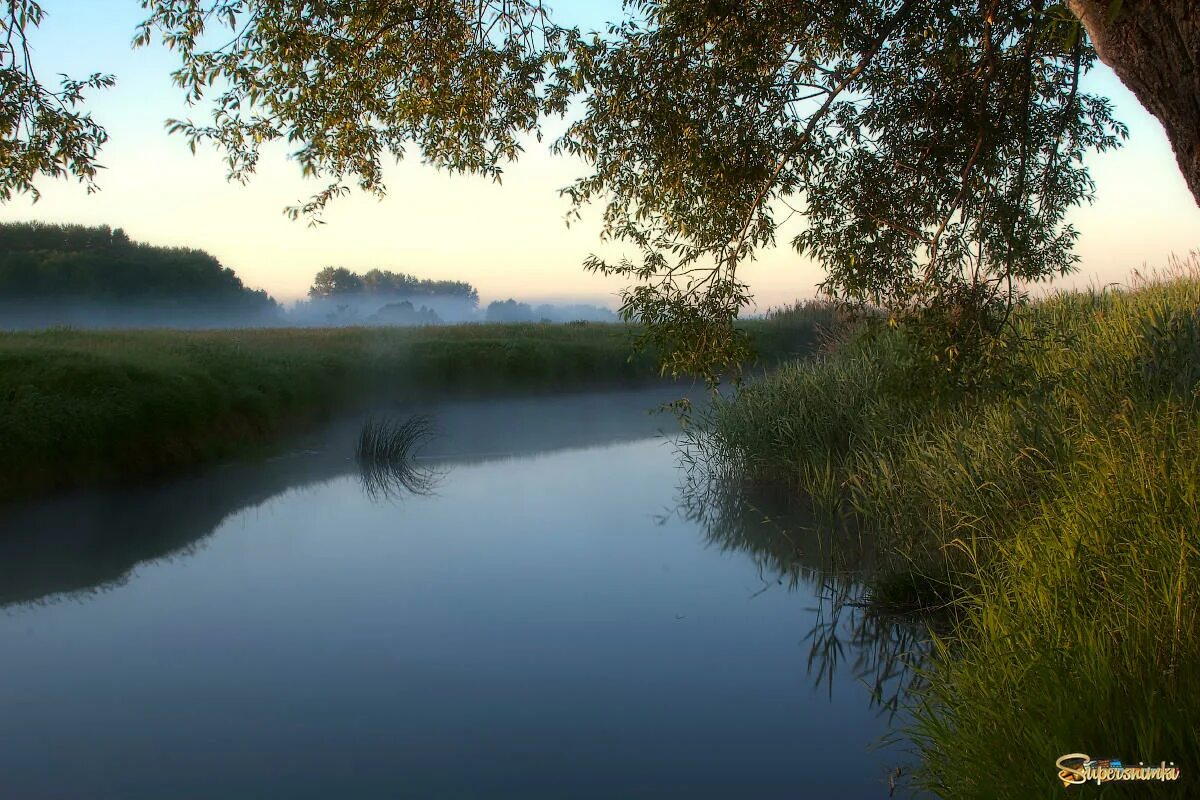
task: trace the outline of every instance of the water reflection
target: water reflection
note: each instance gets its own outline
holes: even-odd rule
[[[436,426],[432,417],[425,414],[417,414],[403,418],[395,416],[381,417],[369,417],[363,422],[355,452],[362,488],[372,501],[398,501],[409,495],[425,496],[431,494],[445,474],[445,470],[438,470],[422,460],[421,451],[435,435]]]
[[[724,551],[742,552],[754,559],[764,591],[777,587],[803,591],[816,599],[812,626],[803,639],[809,644],[808,671],[812,682],[832,695],[834,679],[850,677],[868,688],[871,703],[892,722],[921,684],[919,666],[929,654],[930,639],[925,621],[912,617],[879,611],[870,604],[864,580],[875,566],[871,540],[850,524],[819,523],[798,496],[782,487],[746,484],[716,461],[707,460],[694,443],[684,442],[682,456],[684,471],[676,513],[700,526],[709,545]]]
[[[0,606],[48,602],[64,597],[82,597],[126,584],[138,564],[189,557],[223,521],[244,509],[268,503],[347,474],[357,473],[365,495],[376,501],[430,494],[455,464],[474,464],[525,455],[632,440],[672,430],[673,419],[646,413],[679,393],[671,389],[598,395],[454,404],[437,409],[439,424],[429,413],[403,417],[373,415],[337,421],[287,452],[261,462],[235,462],[204,473],[145,487],[86,492],[12,509],[0,523]],[[673,514],[698,526],[707,545],[720,551],[742,553],[754,562],[761,585],[755,594],[778,587],[807,593],[816,599],[812,629],[805,633],[810,679],[832,694],[834,677],[849,675],[868,688],[873,705],[893,716],[920,677],[912,666],[921,662],[929,643],[923,622],[871,610],[861,579],[873,566],[870,545],[853,528],[821,526],[792,494],[777,487],[744,485],[682,444],[683,476]],[[362,458],[362,438],[398,430],[411,436],[413,449],[398,458]]]
[[[267,462],[229,465],[151,487],[74,495],[10,511],[0,528],[0,640],[6,651],[5,681],[0,684],[0,773],[19,796],[93,796],[160,797],[181,788],[221,797],[678,797],[885,797],[902,753],[873,749],[888,732],[889,697],[901,679],[894,667],[917,648],[900,626],[862,610],[858,574],[869,561],[853,532],[822,532],[783,497],[717,480],[679,482],[670,418],[645,413],[671,396],[671,389],[385,411],[435,414],[441,434],[422,451],[432,469],[451,470],[433,495],[409,495],[399,504],[370,502],[355,455],[362,419],[343,420]],[[69,596],[86,602],[31,606]],[[90,599],[82,593],[123,586]]]
[[[365,474],[355,459],[355,448],[366,420],[413,413],[438,420],[439,436],[426,438],[418,467],[420,480],[390,486],[392,499],[415,488],[432,490],[440,476],[455,465],[468,465],[566,449],[633,441],[674,429],[675,419],[650,412],[681,395],[677,387],[660,387],[641,390],[433,404],[417,408],[386,409],[337,420],[281,448],[277,455],[258,461],[236,461],[207,468],[197,473],[134,487],[82,491],[0,509],[0,607],[87,595],[126,584],[137,565],[188,557],[226,520],[247,508],[286,501],[288,494],[309,490],[345,475],[358,475],[366,494],[384,497],[390,478],[384,469]]]

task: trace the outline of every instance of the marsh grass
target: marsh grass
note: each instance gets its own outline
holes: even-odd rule
[[[655,353],[634,351],[632,330],[623,324],[474,324],[417,328],[371,328],[97,331],[62,329],[0,334],[0,502],[63,486],[128,480],[177,470],[217,457],[243,453],[286,431],[338,410],[359,408],[374,400],[402,401],[416,397],[506,394],[606,388],[642,384],[661,378]],[[746,328],[764,363],[811,348],[823,310],[808,314],[793,314],[784,322],[747,321]]]
[[[853,312],[829,300],[818,298],[799,301],[769,310],[762,318],[742,321],[741,326],[748,333],[754,350],[765,362],[776,363],[784,358],[806,357],[816,352],[835,349],[857,325],[861,317],[871,312]]]
[[[407,495],[430,495],[441,476],[436,470],[419,462],[419,451],[436,434],[436,427],[431,417],[423,415],[414,415],[403,419],[390,417],[381,419],[371,418],[363,423],[356,445],[355,454],[363,487],[368,496],[375,500],[400,499]]]
[[[1120,758],[1127,763],[1172,761],[1183,768],[1183,781],[1193,785],[1200,765],[1200,649],[1197,614],[1200,448],[1196,414],[1165,400],[1118,416],[1106,430],[1089,433],[1080,444],[1075,462],[1055,479],[1055,489],[980,575],[974,590],[961,600],[964,619],[954,636],[941,640],[929,671],[929,690],[919,708],[914,733],[925,756],[924,785],[945,797],[1019,798],[1050,796],[1062,791],[1052,768],[1054,758],[1071,751]],[[1181,785],[1111,784],[1103,794],[1111,797],[1190,796],[1193,792]],[[983,770],[989,762],[1004,774],[1002,779]]]
[[[658,375],[652,356],[633,354],[623,325],[471,325],[424,328],[267,329],[212,331],[89,331],[66,329],[0,335],[0,499],[19,497],[58,486],[125,480],[172,471],[220,456],[242,453],[280,434],[340,409],[350,410],[380,399],[396,402],[427,396],[539,392],[645,383]]]
[[[707,422],[714,453],[752,480],[784,480],[829,518],[853,518],[877,539],[881,569],[873,584],[878,602],[940,609],[952,617],[954,633],[938,637],[912,734],[925,755],[921,782],[942,797],[1015,798],[1055,796],[1063,790],[1054,773],[1053,760],[1068,751],[1149,763],[1167,759],[1183,766],[1184,781],[1200,779],[1200,583],[1200,410],[1196,397],[1200,366],[1200,255],[1195,254],[1126,287],[1059,293],[1019,310],[999,381],[965,392],[929,381],[928,371],[913,369],[913,349],[901,329],[856,339],[830,356],[789,366],[716,407]],[[1186,795],[1182,786],[1112,785],[1105,796]]]

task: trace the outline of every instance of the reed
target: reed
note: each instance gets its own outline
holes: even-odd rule
[[[631,327],[617,324],[469,324],[438,327],[92,331],[65,328],[0,334],[0,502],[61,487],[128,480],[175,471],[219,457],[241,454],[315,418],[377,400],[401,402],[418,397],[503,394],[608,388],[643,384],[660,378],[656,354],[634,351]],[[825,310],[814,307],[810,313],[792,313],[786,321],[752,320],[744,324],[765,364],[814,348]]]
[[[1129,286],[1059,293],[1020,309],[1002,372],[992,386],[956,392],[928,382],[928,371],[916,370],[904,330],[886,330],[854,340],[830,356],[789,366],[715,407],[706,422],[711,452],[753,480],[783,480],[825,515],[851,518],[876,538],[880,567],[871,587],[879,603],[943,609],[954,621],[951,633],[938,636],[913,734],[924,755],[923,786],[944,797],[1019,798],[1057,795],[1054,759],[1071,751],[1144,762],[1176,761],[1188,776],[1200,772],[1200,606],[1198,602],[1200,507],[1200,253],[1150,275],[1136,275]],[[1180,786],[1109,785],[1110,796],[1180,792]]]
[[[356,446],[356,457],[363,486],[368,495],[375,499],[397,499],[409,495],[429,495],[435,487],[439,476],[434,470],[418,463],[419,450],[436,434],[433,419],[424,415],[414,415],[404,419],[392,418],[370,418],[363,423]]]
[[[471,325],[419,328],[89,331],[69,329],[0,334],[0,500],[63,486],[125,480],[177,470],[217,457],[240,454],[318,417],[378,400],[397,402],[428,396],[541,392],[645,383],[658,375],[652,354],[633,355],[624,325]]]

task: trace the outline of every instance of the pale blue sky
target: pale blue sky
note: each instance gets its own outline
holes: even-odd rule
[[[94,96],[89,106],[111,135],[102,155],[101,193],[89,196],[76,184],[41,182],[43,197],[36,205],[22,198],[0,207],[0,219],[105,224],[124,228],[133,238],[157,244],[197,246],[214,254],[252,286],[265,288],[282,301],[302,296],[317,269],[332,263],[360,270],[375,267],[413,272],[425,277],[464,279],[478,286],[484,300],[514,296],[525,299],[586,300],[614,305],[621,282],[584,273],[579,265],[590,251],[614,256],[620,249],[600,247],[596,214],[567,229],[562,221],[568,205],[557,191],[583,172],[583,165],[533,146],[519,163],[509,167],[502,187],[478,178],[444,175],[411,160],[385,172],[391,194],[383,201],[360,195],[338,201],[325,216],[327,224],[315,229],[283,217],[281,208],[312,193],[281,147],[264,154],[257,176],[248,187],[225,183],[222,157],[210,150],[192,156],[182,139],[165,134],[163,120],[190,114],[167,76],[176,61],[159,46],[133,51],[128,44],[143,13],[136,0],[42,0],[48,16],[33,42],[40,74],[115,72],[118,85]],[[1110,95],[1132,135],[1121,151],[1089,158],[1098,193],[1097,204],[1073,211],[1072,220],[1082,233],[1078,249],[1084,267],[1064,285],[1122,282],[1134,267],[1162,265],[1169,255],[1200,247],[1200,212],[1188,192],[1160,127],[1105,68],[1089,77],[1089,89]],[[822,271],[783,245],[743,268],[762,308],[812,295]],[[619,1],[555,3],[559,18],[595,28],[619,12]]]

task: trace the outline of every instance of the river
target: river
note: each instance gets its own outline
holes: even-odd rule
[[[522,399],[446,402],[425,407],[439,434],[422,451],[429,492],[381,492],[362,476],[353,457],[359,420],[344,419],[290,443],[272,458],[228,463],[136,488],[72,493],[7,509],[0,521],[0,797],[27,798],[888,798],[890,777],[910,759],[904,741],[884,742],[899,724],[888,703],[898,681],[892,661],[913,647],[909,631],[870,623],[853,604],[854,572],[834,569],[830,546],[784,503],[738,493],[699,492],[681,464],[674,417],[646,412],[679,391],[653,389]]]

